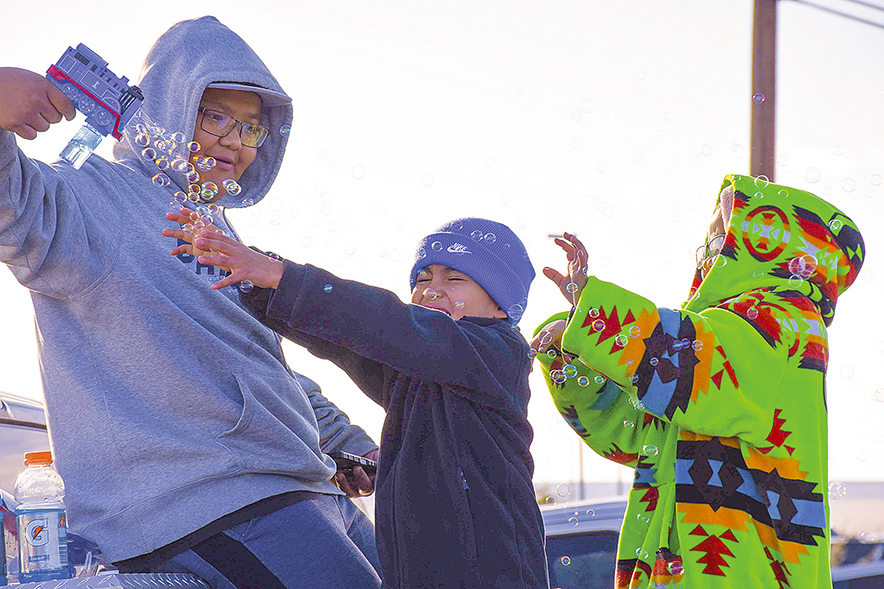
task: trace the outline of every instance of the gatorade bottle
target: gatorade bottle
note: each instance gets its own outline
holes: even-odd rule
[[[15,510],[19,541],[20,583],[35,582],[70,578],[67,555],[67,534],[66,513],[63,501],[64,493],[64,483],[52,464],[51,452],[34,452],[25,454],[24,464],[26,468],[17,478],[14,489],[14,497],[19,505]]]

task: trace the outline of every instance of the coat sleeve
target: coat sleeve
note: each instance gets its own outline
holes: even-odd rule
[[[368,397],[386,409],[386,402],[383,395],[387,381],[392,377],[389,370],[382,364],[359,355],[344,347],[289,327],[285,322],[268,317],[267,310],[270,298],[277,293],[272,289],[256,288],[248,293],[240,293],[240,297],[245,306],[263,323],[285,338],[303,347],[316,357],[330,361],[343,370]]]
[[[643,421],[651,417],[639,408],[638,404],[616,382],[608,379],[579,360],[568,363],[564,361],[560,350],[537,355],[537,361],[556,408],[571,428],[599,455],[620,464],[635,466],[643,444]],[[550,318],[538,327],[537,332],[552,321],[567,319],[568,313],[560,313]],[[665,428],[667,424],[658,424]]]
[[[263,313],[267,319],[285,324],[286,330],[279,332],[296,341],[305,336],[316,338],[345,349],[358,356],[413,378],[451,385],[469,395],[471,400],[497,410],[506,411],[522,401],[512,399],[513,391],[521,390],[517,379],[527,374],[528,350],[524,337],[507,327],[502,330],[467,320],[455,321],[443,313],[404,303],[392,292],[353,281],[344,280],[318,268],[286,262],[286,270],[278,288],[272,295]]]
[[[339,450],[345,451],[362,456],[378,447],[363,429],[351,423],[348,416],[322,394],[319,385],[302,375],[293,372],[293,375],[307,395],[317,421],[320,438],[320,446],[324,452],[328,453]]]
[[[57,168],[27,158],[18,148],[13,134],[0,128],[0,261],[7,264],[19,282],[28,288],[54,298],[70,297],[85,290],[100,278],[115,256],[115,233],[122,229],[121,219],[107,217],[108,203],[118,196],[108,182],[99,181],[90,171],[95,169],[90,161],[76,174],[77,186],[76,191]]]
[[[795,332],[784,328],[793,320],[794,304],[773,293],[760,292],[752,296],[752,308],[731,302],[698,313],[657,307],[650,301],[615,285],[591,277],[564,334],[562,347],[580,357],[580,361],[617,385],[631,404],[661,420],[699,434],[723,437],[739,437],[756,446],[763,445],[771,430],[778,393],[795,343]]]

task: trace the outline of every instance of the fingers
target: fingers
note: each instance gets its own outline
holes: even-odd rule
[[[359,496],[366,496],[371,494],[374,490],[374,483],[361,466],[354,466],[352,470],[353,474],[352,480],[355,481],[356,490],[358,490]]]
[[[361,467],[355,466],[352,471],[352,475],[348,477],[345,473],[339,471],[335,475],[333,480],[338,487],[349,497],[354,498],[363,497],[371,494],[374,490],[374,484]]]
[[[563,235],[563,237],[572,243],[578,250],[582,250],[586,254],[586,249],[582,242],[578,239],[576,235],[565,232]]]
[[[558,286],[560,286],[562,281],[567,278],[556,270],[550,267],[544,267],[542,271],[545,276],[552,281]]]
[[[56,123],[60,121],[62,117],[69,121],[74,119],[76,115],[76,110],[71,100],[58,88],[53,84],[49,82],[47,92],[47,97],[53,109],[49,116],[43,115],[52,123]]]
[[[574,260],[576,255],[577,248],[570,241],[566,241],[566,239],[557,237],[554,241],[559,246],[565,251],[567,258],[569,262]]]

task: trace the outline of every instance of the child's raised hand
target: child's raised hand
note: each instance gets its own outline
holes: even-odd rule
[[[539,354],[547,353],[551,348],[562,354],[562,338],[567,325],[566,321],[562,320],[556,320],[544,326],[532,341],[530,347],[533,351],[531,355],[535,356]]]
[[[565,297],[572,305],[576,305],[587,282],[586,266],[588,258],[587,252],[581,241],[575,235],[565,232],[562,238],[556,238],[554,242],[565,251],[568,262],[567,275],[563,275],[554,269],[549,267],[543,268],[543,274],[557,285]]]
[[[267,288],[277,288],[285,268],[285,263],[280,260],[274,259],[218,232],[210,232],[202,231],[194,237],[193,246],[204,253],[198,256],[198,261],[203,264],[211,264],[228,270],[231,274],[212,285],[212,289],[219,289],[242,282],[249,281],[255,286]]]
[[[188,254],[198,257],[206,253],[193,245],[194,238],[204,233],[214,233],[219,231],[213,224],[203,225],[198,228],[187,227],[196,222],[197,218],[193,217],[196,213],[182,206],[179,212],[175,212],[167,213],[166,218],[176,222],[183,228],[179,229],[167,229],[163,230],[162,235],[175,238],[188,242],[172,249],[170,255]],[[226,272],[229,268],[223,268]]]
[[[69,98],[60,90],[41,75],[23,69],[6,67],[0,69],[0,127],[15,133],[24,139],[36,139],[37,133],[48,130],[51,124],[60,122],[63,117],[70,121],[76,117],[75,107]]]

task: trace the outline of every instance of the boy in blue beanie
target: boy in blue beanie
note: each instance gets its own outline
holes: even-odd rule
[[[200,263],[218,265],[231,273],[212,288],[251,282],[255,288],[241,290],[241,299],[268,327],[345,370],[359,387],[386,410],[376,482],[376,534],[385,587],[548,587],[543,526],[532,483],[533,463],[529,449],[534,434],[527,418],[530,363],[528,343],[515,327],[524,312],[534,271],[521,240],[504,224],[477,218],[464,218],[446,224],[420,242],[410,277],[413,304],[405,304],[387,290],[339,278],[318,268],[264,255],[216,232],[191,233],[176,229],[163,233],[193,243],[172,249],[199,254]],[[172,212],[167,217],[184,225],[190,220]]]

